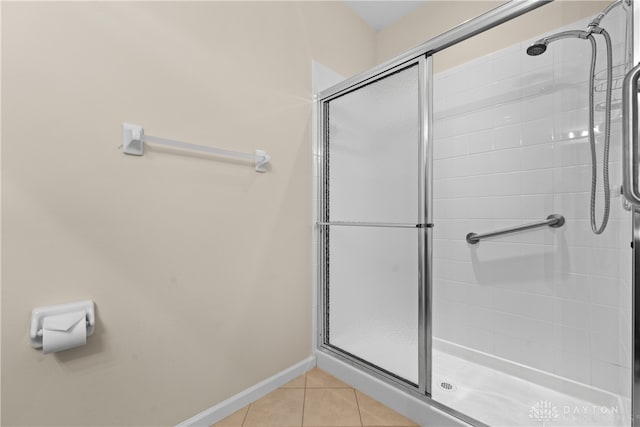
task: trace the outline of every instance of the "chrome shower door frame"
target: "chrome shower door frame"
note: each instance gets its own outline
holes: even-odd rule
[[[421,56],[396,65],[383,72],[352,85],[345,89],[333,94],[319,98],[317,107],[318,115],[318,169],[319,173],[318,186],[319,199],[318,204],[318,259],[318,337],[317,348],[358,366],[394,385],[418,397],[430,395],[431,362],[429,358],[431,346],[431,332],[430,305],[431,297],[429,280],[431,236],[431,205],[430,201],[431,189],[431,169],[428,161],[431,151],[431,102],[432,61],[431,57]],[[418,66],[419,132],[418,151],[419,155],[418,164],[418,224],[403,224],[330,221],[328,205],[329,193],[329,169],[328,148],[329,141],[328,118],[329,102],[337,98],[414,66]],[[329,341],[328,258],[328,230],[330,226],[363,226],[370,227],[415,228],[418,234],[418,253],[419,265],[417,265],[419,282],[418,297],[418,312],[419,382],[418,387],[414,387],[408,382],[355,356],[330,345]]]
[[[380,369],[328,345],[327,249],[323,234],[330,220],[327,208],[329,186],[328,163],[326,158],[328,138],[328,105],[329,101],[417,63],[419,67],[419,106],[420,128],[419,155],[420,159],[419,176],[419,221],[427,225],[432,224],[432,202],[431,155],[433,143],[432,128],[433,95],[432,86],[432,55],[449,47],[549,3],[554,0],[513,0],[456,27],[391,60],[353,77],[317,94],[318,145],[316,149],[318,172],[318,222],[317,280],[318,286],[317,350],[329,354],[421,399],[430,405],[473,425],[485,425],[480,422],[431,398],[431,354],[432,350],[431,291],[432,227],[420,227],[419,250],[419,384],[415,387]],[[640,427],[640,315],[636,315],[636,310],[640,305],[640,213],[634,212],[633,217],[633,314],[634,364],[632,408],[632,426]],[[634,63],[640,62],[640,46],[637,39],[640,34],[640,3],[633,0],[633,13],[628,14],[629,23],[633,25],[633,41]]]
[[[632,427],[636,427],[640,426],[640,313],[638,312],[640,309],[640,209],[630,205],[632,214],[632,234],[631,238],[632,256],[632,306],[631,310],[632,318],[632,341],[631,345],[632,353],[631,406],[631,423]],[[632,65],[640,64],[640,1],[634,0],[631,3],[632,12],[627,14],[628,18],[628,28],[631,28],[631,34],[627,37],[631,39],[632,61]],[[627,160],[623,158],[623,164]]]

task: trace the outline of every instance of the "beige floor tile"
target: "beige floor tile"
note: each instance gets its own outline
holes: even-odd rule
[[[306,380],[305,375],[302,375],[282,386],[282,388],[305,388],[305,382],[306,384],[305,378]]]
[[[361,426],[361,422],[354,390],[349,388],[331,388],[319,389],[307,388],[305,397],[303,426],[316,427],[347,426]]]
[[[350,386],[325,372],[317,368],[315,368],[306,373],[306,388],[350,388]]]
[[[361,392],[356,390],[357,399],[363,426],[371,427],[394,426],[419,426],[400,414],[387,407],[381,403],[367,395]]]
[[[289,389],[281,388],[272,392],[251,404],[244,423],[244,427],[263,427],[267,426],[290,427],[298,427],[302,425],[302,418],[305,389]]]
[[[231,415],[222,420],[217,423],[213,424],[212,427],[242,427],[247,413],[250,406],[247,406],[237,411]]]

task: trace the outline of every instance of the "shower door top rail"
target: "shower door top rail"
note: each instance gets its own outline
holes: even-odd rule
[[[551,2],[554,0],[512,0],[504,4],[488,11],[453,28],[388,61],[345,80],[317,94],[317,99],[323,101],[336,97],[357,87],[390,72],[393,68],[425,55],[431,55],[446,48],[463,41],[480,33]]]
[[[481,234],[473,233],[468,233],[466,236],[466,241],[470,244],[476,244],[481,240],[486,238],[499,236],[518,232],[543,227],[548,226],[554,228],[561,227],[565,222],[564,216],[557,214],[551,214],[544,220],[512,227]]]

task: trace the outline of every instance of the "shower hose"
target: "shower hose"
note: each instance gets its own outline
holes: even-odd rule
[[[611,101],[612,83],[612,46],[611,39],[607,31],[599,27],[594,28],[603,36],[605,40],[607,48],[607,83],[606,89],[605,112],[604,146],[603,153],[603,176],[604,206],[602,222],[599,226],[596,223],[595,213],[596,197],[597,175],[597,160],[594,115],[594,95],[595,89],[594,85],[596,61],[596,43],[594,37],[590,34],[588,37],[591,43],[592,49],[590,73],[589,108],[589,137],[591,156],[592,176],[591,185],[590,214],[591,228],[595,234],[601,234],[605,229],[609,220],[610,208],[609,162]]]

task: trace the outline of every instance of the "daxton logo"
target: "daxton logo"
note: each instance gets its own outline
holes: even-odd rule
[[[539,401],[532,406],[529,411],[529,416],[532,421],[541,423],[543,427],[547,422],[552,422],[557,419],[560,415],[558,409],[551,402],[544,400],[541,401]]]
[[[535,403],[529,410],[529,417],[533,422],[538,423],[543,427],[549,423],[556,421],[561,417],[565,420],[571,420],[574,422],[582,419],[595,421],[601,417],[609,417],[618,415],[620,409],[616,406],[609,407],[603,406],[596,406],[592,405],[578,406],[565,405],[559,408],[547,400],[542,400]]]

